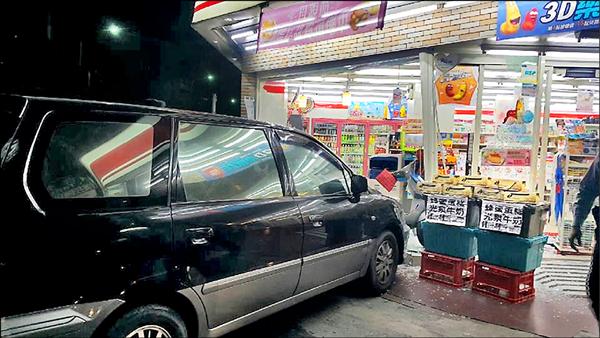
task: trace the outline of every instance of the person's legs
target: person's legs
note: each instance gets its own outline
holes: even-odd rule
[[[596,241],[594,249],[592,261],[588,278],[588,283],[587,287],[593,310],[597,320],[599,313],[599,277],[598,264],[599,254],[598,241]]]

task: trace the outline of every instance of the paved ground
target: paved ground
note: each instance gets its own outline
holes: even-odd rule
[[[351,287],[344,286],[306,301],[298,305],[231,333],[228,337],[327,337],[388,336],[418,336],[507,337],[533,336],[531,334],[451,314],[408,301],[397,303],[378,297],[371,298],[358,296],[355,290]]]

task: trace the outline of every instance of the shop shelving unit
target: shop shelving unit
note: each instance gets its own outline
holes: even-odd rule
[[[570,250],[568,239],[571,232],[573,221],[573,204],[579,189],[580,182],[599,151],[598,146],[598,138],[589,142],[595,146],[590,147],[588,153],[581,153],[567,142],[566,152],[557,154],[556,156],[564,156],[564,199],[562,212],[562,216],[557,224],[559,235],[559,245],[561,249]],[[591,252],[593,240],[593,231],[595,223],[591,214],[589,214],[582,227],[582,241],[583,251]],[[552,202],[555,203],[555,195],[553,192],[552,197]]]
[[[374,155],[376,146],[386,147],[389,152],[389,135],[393,135],[405,122],[402,120],[377,120],[313,118],[311,122],[311,134],[322,142],[343,159],[346,164],[357,174],[366,175],[368,168],[368,164],[369,156]]]

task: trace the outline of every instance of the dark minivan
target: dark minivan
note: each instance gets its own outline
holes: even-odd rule
[[[62,336],[161,337],[218,336],[352,280],[360,279],[364,289],[375,295],[386,290],[394,281],[396,269],[403,256],[405,226],[398,203],[368,189],[365,177],[355,175],[337,156],[313,138],[298,131],[261,122],[218,115],[152,107],[77,100],[0,95],[0,182],[3,190],[0,256],[1,286],[1,336]]]

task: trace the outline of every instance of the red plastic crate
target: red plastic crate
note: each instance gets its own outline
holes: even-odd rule
[[[457,287],[465,287],[470,286],[473,280],[474,270],[474,258],[465,259],[448,256],[443,255],[426,251],[422,251],[421,258],[421,267],[419,277]]]
[[[472,289],[476,291],[495,298],[513,303],[520,303],[531,299],[535,296],[534,279],[534,271],[522,272],[492,265],[477,261],[475,264],[475,277],[473,283]]]

